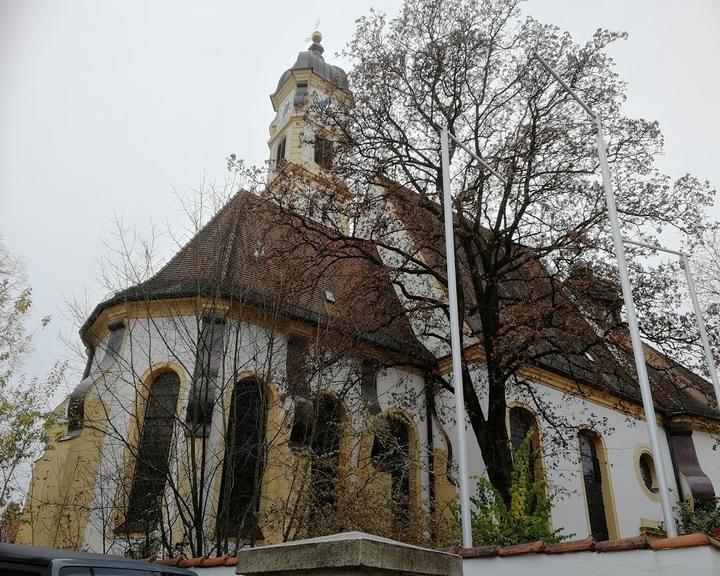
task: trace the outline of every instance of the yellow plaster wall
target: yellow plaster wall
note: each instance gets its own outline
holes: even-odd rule
[[[99,400],[87,400],[85,406],[86,419],[88,423],[79,436],[67,441],[54,440],[42,457],[34,465],[32,479],[17,540],[21,544],[62,548],[81,548],[83,544],[104,437],[104,409]],[[53,438],[60,438],[65,432],[65,424],[59,424],[51,432]]]

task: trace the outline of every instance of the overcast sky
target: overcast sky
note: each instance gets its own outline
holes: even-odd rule
[[[374,6],[393,15],[400,3],[394,0],[242,2],[238,0],[0,0],[0,232],[9,249],[26,261],[38,314],[53,314],[52,327],[37,337],[27,371],[41,376],[65,351],[56,334],[69,329],[61,314],[64,296],[87,291],[94,305],[104,293],[93,281],[104,248],[101,242],[116,215],[145,230],[150,220],[177,228],[184,222],[172,190],[184,193],[198,186],[203,176],[222,184],[226,173],[226,158],[231,152],[255,165],[264,161],[272,109],[269,99],[282,72],[293,63],[319,19],[328,61],[343,64],[332,56],[350,40],[356,19]],[[569,30],[577,41],[586,41],[598,27],[626,30],[631,36],[611,49],[621,77],[629,83],[626,114],[660,121],[666,140],[666,153],[658,165],[674,177],[690,172],[717,185],[720,181],[718,154],[720,74],[720,1],[706,0],[528,0],[523,10],[537,19]]]

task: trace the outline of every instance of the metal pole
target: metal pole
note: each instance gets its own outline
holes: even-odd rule
[[[675,537],[677,533],[668,486],[665,464],[658,437],[656,416],[646,366],[642,341],[640,336],[624,250],[610,174],[602,124],[599,118],[594,116],[597,129],[596,142],[608,210],[623,296],[631,339],[634,357],[642,398],[648,433],[652,451],[665,526],[669,537]]]
[[[465,430],[465,414],[459,318],[455,262],[453,211],[450,186],[448,127],[443,124],[441,132],[441,151],[443,190],[443,201],[448,287],[453,375],[455,398],[460,494],[460,504],[463,548],[472,548],[472,538],[469,491],[469,476],[467,460],[467,450]]]
[[[596,143],[603,182],[609,218],[615,250],[624,302],[626,310],[634,357],[653,457],[664,520],[668,536],[672,537],[677,535],[676,523],[673,516],[664,457],[660,447],[657,430],[657,423],[645,361],[642,341],[640,336],[624,252],[623,239],[621,234],[608,163],[602,123],[600,119],[593,111],[566,83],[539,54],[535,53],[535,57],[541,64],[565,89],[591,117],[597,126]]]
[[[715,364],[701,311],[689,262],[689,256],[687,253],[645,243],[624,239],[624,242],[658,251],[664,252],[676,255],[681,258],[681,266],[684,270],[695,314],[708,368],[713,386],[718,407],[720,407],[720,385]]]
[[[631,240],[624,238],[624,243],[630,244],[654,250],[668,253],[676,255],[681,257],[685,254],[682,252],[673,250],[655,245],[640,242]]]
[[[710,346],[703,318],[702,317],[700,306],[698,301],[688,255],[682,252],[681,258],[681,262],[684,269],[696,318],[697,323],[706,358],[711,379],[713,384],[718,406],[720,409],[720,385],[718,381],[718,376],[715,363]]]
[[[448,131],[448,136],[460,147],[467,152],[470,156],[476,160],[484,167],[489,171],[505,185],[506,181],[504,177],[488,163],[479,156],[473,152],[470,148],[461,142],[456,136],[449,132]]]

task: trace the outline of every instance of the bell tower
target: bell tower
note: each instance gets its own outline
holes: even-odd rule
[[[329,130],[318,122],[309,119],[308,110],[311,105],[321,107],[332,103],[350,104],[351,100],[346,73],[340,68],[326,62],[323,56],[322,35],[318,30],[311,34],[311,44],[308,49],[299,53],[294,65],[283,73],[274,92],[270,98],[276,114],[269,128],[270,173],[269,180],[273,180],[281,171],[283,161],[298,166],[319,176],[332,165],[335,138]]]

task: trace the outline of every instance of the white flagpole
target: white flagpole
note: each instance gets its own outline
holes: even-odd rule
[[[673,516],[663,452],[659,443],[655,410],[645,362],[642,340],[640,335],[628,272],[623,243],[612,185],[602,124],[600,119],[549,65],[540,55],[535,54],[536,58],[594,120],[596,125],[596,143],[614,245],[623,297],[631,339],[634,358],[653,458],[665,527],[669,538],[677,535],[676,523]]]
[[[467,447],[465,431],[465,412],[462,367],[460,330],[459,320],[455,260],[454,235],[449,163],[449,145],[447,125],[443,125],[441,132],[441,153],[443,188],[443,201],[449,306],[453,376],[453,382],[455,393],[456,423],[458,454],[460,494],[460,505],[463,548],[472,548],[472,536],[469,491],[469,475],[467,459]]]
[[[685,274],[691,299],[693,306],[700,336],[704,351],[709,373],[715,394],[717,405],[720,409],[720,383],[718,377],[716,365],[710,345],[701,309],[698,300],[695,285],[690,266],[690,257],[687,253],[670,249],[663,247],[630,240],[625,238],[623,242],[675,255],[680,257],[680,264]]]
[[[689,260],[689,256],[685,253],[681,254],[681,262],[684,269],[694,310],[699,331],[705,354],[709,372],[716,396],[716,402],[720,410],[720,384],[713,355],[710,346],[705,325],[698,300]]]

